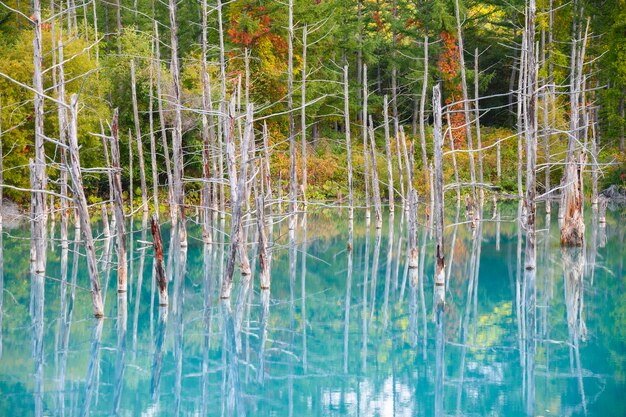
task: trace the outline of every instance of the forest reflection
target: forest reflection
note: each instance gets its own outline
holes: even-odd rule
[[[408,212],[385,213],[382,229],[356,211],[353,222],[334,209],[300,215],[296,228],[288,231],[287,222],[273,225],[271,289],[259,288],[258,243],[249,244],[251,275],[238,276],[231,299],[219,298],[229,238],[220,232],[212,243],[203,242],[201,226],[191,217],[175,225],[188,231],[189,246],[179,245],[180,233],[165,224],[166,272],[170,290],[170,306],[159,306],[147,218],[129,222],[129,293],[117,293],[113,235],[102,232],[97,241],[106,319],[92,320],[85,261],[77,225],[71,233],[50,229],[46,278],[27,280],[28,229],[16,228],[0,237],[0,414],[71,415],[287,415],[548,415],[623,415],[626,406],[618,401],[607,407],[624,389],[623,317],[615,313],[623,301],[623,275],[624,231],[617,213],[590,210],[588,239],[583,248],[559,249],[557,212],[540,216],[533,253],[522,227],[523,205],[498,202],[482,206],[478,222],[459,205],[446,208],[446,288],[434,286],[434,247],[430,212],[419,213],[417,265],[410,265]],[[258,242],[258,228],[243,219],[246,242]],[[536,268],[528,268],[528,256],[536,256]],[[212,223],[228,230],[223,220]],[[444,291],[445,305],[437,302]]]

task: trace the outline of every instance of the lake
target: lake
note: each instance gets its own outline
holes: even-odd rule
[[[4,231],[0,347],[0,415],[73,416],[83,415],[162,416],[216,415],[287,416],[523,416],[625,416],[626,410],[626,289],[623,208],[608,212],[605,226],[587,207],[586,241],[583,250],[560,250],[556,205],[548,217],[542,204],[538,210],[536,275],[524,273],[524,232],[517,226],[518,204],[501,202],[496,213],[486,203],[480,225],[474,229],[452,203],[446,210],[446,304],[443,311],[433,310],[434,247],[428,220],[421,212],[417,242],[421,261],[416,271],[407,267],[407,224],[399,205],[393,217],[385,212],[382,230],[366,224],[364,212],[356,209],[353,232],[349,227],[347,210],[323,209],[300,217],[292,241],[284,221],[275,227],[270,291],[260,291],[255,245],[249,244],[253,280],[243,282],[237,272],[231,300],[219,300],[219,286],[225,264],[225,233],[214,232],[215,244],[203,245],[201,226],[188,218],[189,245],[186,250],[170,244],[171,227],[163,225],[170,306],[159,307],[153,279],[153,254],[149,224],[133,218],[127,303],[117,301],[115,242],[102,236],[102,223],[94,223],[107,319],[93,320],[84,247],[74,240],[72,226],[67,251],[60,246],[58,222],[51,223],[45,285],[29,280],[29,225]],[[256,225],[247,224],[248,242],[255,241]]]

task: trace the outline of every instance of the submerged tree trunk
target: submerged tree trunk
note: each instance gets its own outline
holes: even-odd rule
[[[442,150],[443,145],[442,130],[441,99],[439,86],[433,87],[433,106],[434,118],[433,135],[434,157],[434,210],[433,217],[435,241],[435,268],[434,283],[435,287],[434,291],[435,303],[437,306],[445,304],[445,265],[444,242],[444,192]]]
[[[154,253],[155,257],[154,260],[155,276],[159,291],[159,306],[163,307],[168,305],[168,296],[166,272],[165,272],[163,252],[163,246],[160,229],[157,216],[153,215],[151,219],[151,232],[153,237]]]
[[[287,102],[289,121],[289,147],[290,153],[289,208],[289,229],[294,231],[296,223],[297,189],[298,187],[296,168],[296,153],[295,126],[293,110],[293,40],[294,36],[293,15],[293,0],[289,0],[288,9],[288,59]]]
[[[45,139],[44,124],[44,95],[42,65],[43,58],[42,43],[41,5],[39,0],[33,0],[33,15],[32,19],[34,24],[33,53],[33,85],[35,93],[34,100],[35,147],[34,151],[35,157],[34,161],[30,159],[31,181],[31,271],[33,281],[41,286],[42,292],[44,287],[45,272],[47,259],[46,247],[47,221],[47,208],[45,191],[47,187],[46,166],[46,158],[44,146]]]
[[[248,259],[245,250],[241,225],[242,207],[247,179],[248,151],[249,142],[253,139],[253,106],[251,105],[247,110],[247,116],[241,151],[241,161],[239,177],[237,179],[235,160],[234,128],[232,119],[226,132],[228,166],[231,189],[232,222],[231,229],[229,255],[225,273],[222,283],[221,294],[222,299],[230,298],[232,288],[236,254],[239,255],[242,275],[250,275],[250,268]],[[234,102],[231,105],[231,111],[234,111]]]
[[[74,203],[77,209],[80,220],[82,233],[86,251],[90,279],[94,317],[100,318],[104,316],[102,297],[101,296],[100,283],[90,217],[88,210],[87,202],[83,187],[78,144],[78,137],[77,122],[78,116],[77,101],[77,97],[74,93],[70,99],[70,118],[68,134],[70,158],[70,170],[73,186]]]
[[[379,181],[377,165],[376,152],[374,134],[373,122],[371,116],[369,118],[369,133],[371,145],[370,153],[372,186],[373,196],[375,209],[376,223],[376,228],[378,229],[382,228],[382,205],[380,193]]]
[[[117,286],[118,292],[127,292],[127,261],[126,238],[126,228],[122,196],[121,169],[119,145],[118,112],[115,108],[111,127],[111,149],[113,169],[113,180],[114,216],[117,232],[117,240],[118,276],[118,284]]]
[[[561,246],[583,246],[585,227],[583,213],[583,169],[585,162],[584,155],[580,154],[577,162],[574,158],[565,166],[564,180],[568,181],[564,184],[562,201],[563,207],[563,220],[561,228]]]
[[[307,154],[306,131],[306,79],[307,63],[306,59],[307,47],[307,27],[305,23],[303,30],[302,68],[301,99],[301,130],[302,170],[302,186],[301,184],[305,211],[306,209],[306,199],[307,177]]]
[[[174,211],[176,215],[180,214],[184,208],[183,169],[184,171],[182,140],[182,117],[181,110],[182,88],[180,76],[178,49],[177,3],[175,0],[169,0],[169,9],[171,40],[171,69],[174,95],[173,102],[175,112],[173,134],[172,132],[173,178],[174,200]],[[187,240],[184,227],[179,228],[181,246],[187,246]]]

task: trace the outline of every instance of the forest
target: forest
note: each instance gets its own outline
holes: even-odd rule
[[[0,0],[0,414],[71,415],[504,415],[622,416],[626,410],[619,400],[626,387],[626,295],[624,229],[626,194],[626,2],[622,0],[387,0],[160,0]]]

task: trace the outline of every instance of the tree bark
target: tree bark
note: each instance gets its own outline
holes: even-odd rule
[[[305,24],[303,31],[303,36],[302,43],[303,41],[302,58],[302,72],[301,95],[301,128],[302,164],[302,190],[305,212],[306,210],[306,199],[307,177],[307,155],[306,132],[306,96],[307,60],[306,62],[307,54],[307,25]]]
[[[298,185],[296,167],[296,151],[295,124],[293,110],[293,41],[294,37],[293,16],[293,0],[289,0],[288,7],[288,53],[287,106],[289,121],[289,142],[290,156],[289,207],[289,229],[294,231],[296,223],[297,191]]]
[[[116,246],[117,250],[118,266],[118,292],[127,292],[127,261],[126,238],[126,228],[123,204],[122,196],[121,169],[119,145],[118,112],[115,108],[111,126],[111,149],[113,169],[113,180],[114,216],[117,232],[117,242]]]
[[[155,256],[154,263],[156,280],[159,290],[159,306],[163,307],[168,305],[168,300],[167,279],[164,265],[163,246],[160,229],[157,216],[153,215],[151,219],[151,232],[153,237],[153,241]]]
[[[41,5],[39,0],[33,0],[33,15],[32,19],[34,24],[33,51],[33,85],[35,93],[34,98],[34,110],[35,138],[34,161],[30,159],[31,179],[31,270],[33,283],[40,286],[43,292],[47,257],[46,249],[47,227],[47,208],[45,191],[47,187],[46,164],[44,144],[45,140],[44,123],[44,97],[42,63],[43,59],[42,44]]]
[[[422,89],[422,93],[420,99],[420,110],[419,123],[420,137],[422,160],[422,168],[424,171],[424,181],[428,182],[427,165],[428,167],[426,148],[425,125],[425,111],[428,88],[428,40],[428,36],[424,36],[424,69]]]
[[[143,149],[139,117],[137,98],[136,87],[135,64],[134,59],[131,59],[130,67],[131,69],[131,86],[133,106],[133,110],[135,131],[135,135],[137,143],[139,165],[140,169],[140,179],[142,202],[142,208],[143,212],[148,212],[148,203],[146,179],[145,165],[143,153]]]
[[[178,49],[177,1],[173,0],[169,0],[169,9],[171,40],[171,70],[173,81],[173,88],[174,92],[173,103],[175,110],[174,128],[172,135],[173,161],[174,205],[177,216],[184,207],[184,197],[183,174],[184,170],[182,140],[182,119],[181,108],[182,88],[180,76]],[[184,227],[179,228],[180,236],[180,243],[183,247],[187,245],[187,239]]]
[[[444,192],[442,150],[443,145],[442,130],[441,100],[439,87],[437,84],[433,89],[433,106],[434,118],[433,135],[434,157],[434,202],[435,206],[433,215],[435,242],[435,260],[434,283],[435,287],[434,291],[435,303],[438,307],[445,303],[445,265],[444,242]]]
[[[394,185],[393,178],[392,157],[390,139],[388,109],[388,100],[386,94],[384,97],[384,103],[383,112],[384,122],[385,140],[387,167],[388,183],[388,187],[389,209],[392,214],[394,211]]]
[[[345,65],[343,69],[344,81],[343,85],[344,99],[344,118],[346,142],[346,146],[348,170],[348,181],[349,203],[349,220],[352,221],[354,214],[353,184],[352,150],[351,149],[351,132],[349,106],[349,94],[348,71],[348,65]]]
[[[168,181],[168,196],[170,212],[170,217],[174,222],[176,218],[176,213],[174,201],[174,182],[172,172],[170,156],[165,119],[165,114],[163,109],[162,80],[161,71],[160,48],[160,42],[157,22],[155,19],[154,24],[156,61],[157,73],[157,80],[156,84],[157,90],[157,96],[158,110],[161,128],[161,134],[166,170]]]
[[[364,63],[363,68],[363,95],[362,122],[363,162],[365,189],[366,220],[369,221],[370,217],[370,195],[369,184],[370,178],[369,178],[368,134],[368,112],[367,108],[368,102],[367,68],[367,67]]]
[[[382,226],[382,206],[380,192],[378,172],[377,165],[375,140],[374,133],[373,122],[371,116],[369,118],[369,133],[371,145],[370,153],[371,169],[372,187],[375,211],[376,221],[376,228],[381,230]]]
[[[103,305],[100,287],[100,283],[90,218],[83,186],[78,144],[77,117],[77,97],[74,93],[70,99],[70,118],[68,134],[70,159],[70,173],[72,178],[74,201],[79,215],[86,252],[91,288],[93,308],[94,317],[100,318],[104,316]]]
[[[459,4],[459,0],[455,0],[455,8],[457,27],[459,53],[459,57],[461,76],[461,80],[463,95],[463,104],[465,120],[465,131],[469,153],[470,171],[472,186],[473,201],[477,201],[476,184],[476,176],[471,127],[471,120],[468,91],[467,86],[465,66],[464,55],[464,48],[460,16]]]

